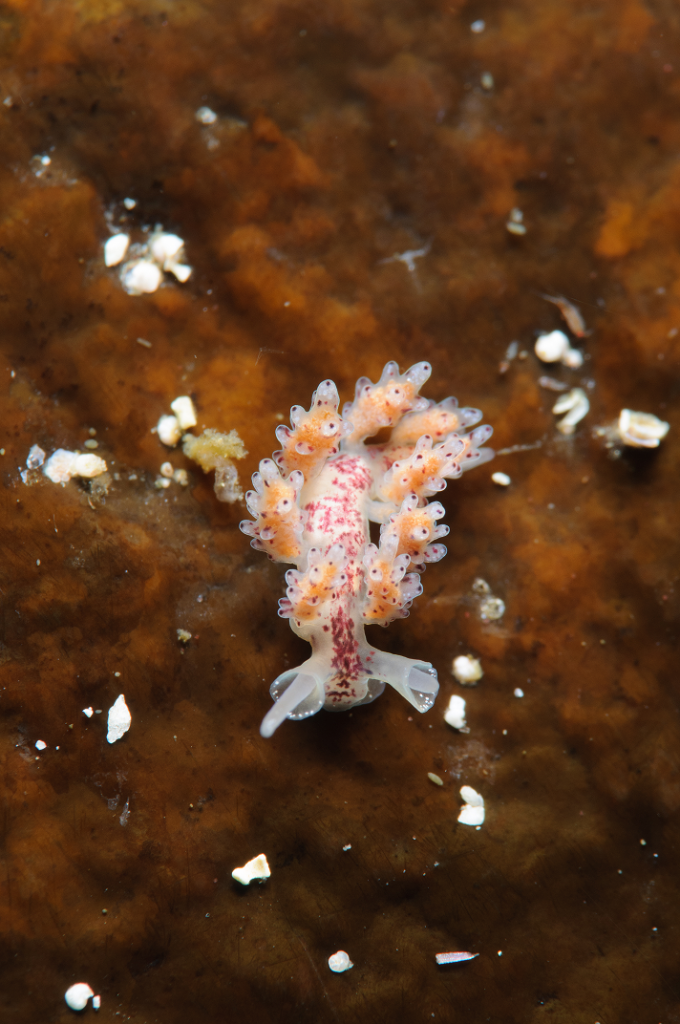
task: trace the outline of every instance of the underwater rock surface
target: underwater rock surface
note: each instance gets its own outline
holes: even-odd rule
[[[671,1022],[680,1020],[678,561],[680,299],[679,12],[669,1],[505,3],[251,2],[246,5],[15,1],[0,9],[0,409],[0,763],[3,783],[0,858],[0,1018],[9,1024],[72,1020],[62,993],[84,978],[103,999],[98,1019],[184,1024],[238,1017],[265,1022]],[[284,724],[270,741],[258,736],[272,679],[307,653],[276,612],[284,571],[252,550],[237,527],[246,507],[217,501],[212,478],[151,431],[177,396],[192,396],[200,430],[237,431],[249,454],[236,464],[242,485],[275,446],[274,429],[328,377],[348,400],[358,375],[376,379],[388,359],[434,365],[426,396],[483,408],[499,456],[444,491],[449,555],[426,571],[411,617],[379,634],[385,650],[434,662],[443,687],[433,711],[419,717],[393,692],[353,712]],[[184,242],[190,278],[165,274],[155,292],[130,296],[103,257],[106,239],[124,232],[141,248],[158,224]],[[537,336],[569,327],[547,294],[576,304],[590,333],[569,340],[585,357],[581,368],[541,364],[533,352]],[[26,459],[35,444],[45,453],[88,450],[106,461],[106,473],[57,485]],[[622,408],[652,413],[671,426],[657,450],[625,449],[614,429]],[[570,436],[558,432],[552,410],[559,386],[585,391],[590,409]],[[132,727],[116,745],[106,744],[106,711],[123,692]],[[272,877],[242,889],[230,872],[263,851]],[[484,797],[482,828],[457,822],[464,785]],[[463,689],[450,670],[460,655],[481,659],[483,679]],[[452,730],[442,716],[452,694],[465,694],[468,733]],[[434,955],[450,949],[480,953],[471,963],[437,966]],[[343,975],[329,972],[328,957],[346,948],[354,966]],[[484,614],[487,593],[506,605],[499,618]],[[511,476],[506,488],[490,482],[497,470]]]

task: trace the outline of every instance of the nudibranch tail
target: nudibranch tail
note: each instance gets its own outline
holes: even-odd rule
[[[437,522],[445,515],[441,502],[427,500],[446,487],[446,481],[493,457],[493,451],[482,447],[492,433],[490,426],[476,426],[482,415],[477,409],[459,408],[453,397],[436,404],[418,395],[431,370],[429,363],[417,363],[402,375],[396,362],[389,362],[375,385],[366,377],[357,382],[355,400],[338,413],[338,393],[332,380],[323,381],[314,393],[309,411],[295,405],[291,411],[291,428],[280,426],[276,432],[283,449],[261,462],[245,501],[255,521],[244,521],[240,528],[253,539],[251,543],[277,561],[293,563],[296,567],[286,573],[287,593],[280,601],[279,614],[290,621],[291,628],[312,645],[312,655],[303,665],[280,674],[269,689],[275,703],[262,721],[261,734],[269,737],[286,718],[302,719],[322,709],[343,710],[373,701],[389,684],[421,713],[432,707],[438,690],[437,674],[431,664],[375,650],[365,638],[366,625],[383,625],[408,615],[411,603],[423,591],[419,573],[447,552],[440,540],[449,530]],[[379,546],[370,541],[369,520],[381,524]],[[371,445],[369,440],[387,427],[392,432],[385,442]]]

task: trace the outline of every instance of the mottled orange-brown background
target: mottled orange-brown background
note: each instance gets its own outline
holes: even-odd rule
[[[461,0],[205,3],[7,0],[0,8],[0,528],[0,768],[0,1018],[8,1024],[69,1021],[63,991],[82,979],[103,995],[99,1020],[159,1024],[392,1022],[669,1024],[680,1021],[678,623],[678,371],[680,359],[680,12],[672,0]],[[498,448],[529,445],[451,484],[443,497],[451,530],[448,558],[429,569],[411,617],[374,637],[388,650],[433,660],[443,685],[435,710],[421,718],[392,691],[356,712],[285,724],[271,741],[258,736],[272,678],[305,655],[305,646],[275,614],[283,571],[249,548],[237,525],[246,508],[217,503],[210,482],[176,450],[169,458],[190,472],[190,487],[154,488],[166,452],[151,429],[176,395],[192,394],[201,426],[238,430],[251,454],[238,466],[244,482],[275,445],[273,429],[328,376],[349,399],[357,376],[376,377],[387,359],[434,364],[426,395],[482,407]],[[108,212],[118,224],[124,196],[139,201],[126,222],[134,232],[158,222],[184,237],[194,277],[145,297],[128,297],[101,258]],[[553,375],[586,388],[592,408],[572,439],[559,435],[533,347],[536,332],[562,326],[543,293],[566,295],[578,304],[590,328],[583,369]],[[30,446],[81,448],[92,427],[111,472],[110,486],[53,485],[36,473],[20,479]],[[623,406],[655,413],[672,425],[659,452],[610,452],[592,428],[613,422]],[[468,735],[449,730],[441,716],[455,684],[449,666],[460,652],[480,656],[486,675],[467,696]],[[116,746],[105,742],[105,712],[122,691],[132,712],[132,728]],[[484,794],[488,815],[480,831],[457,823],[462,783]],[[481,575],[507,606],[499,623],[482,623],[470,586]],[[273,866],[268,883],[241,891],[230,871],[262,851]],[[471,963],[437,968],[435,952],[478,951]],[[356,966],[342,976],[329,972],[327,957],[345,948]],[[513,206],[524,211],[524,238],[504,229]],[[529,354],[498,374],[510,341]],[[212,128],[194,120],[202,104],[219,114]],[[413,272],[393,254],[423,249]],[[512,475],[507,491],[489,482],[494,468]],[[176,640],[179,627],[195,636],[185,648]]]

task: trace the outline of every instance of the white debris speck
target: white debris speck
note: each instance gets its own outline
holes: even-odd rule
[[[486,24],[483,19],[479,19],[470,24],[470,30],[475,34],[480,34],[485,30]]]
[[[491,594],[491,587],[484,579],[477,577],[473,582],[472,589],[475,594],[484,595]]]
[[[129,798],[128,798],[119,817],[119,822],[121,826],[125,827],[128,822],[130,814],[129,805]]]
[[[583,363],[583,356],[580,351],[571,347],[569,339],[563,331],[556,330],[542,335],[537,339],[534,348],[535,353],[541,361],[548,363],[560,362],[572,369],[579,369]]]
[[[341,973],[350,969],[354,966],[348,955],[345,951],[339,950],[328,958],[328,965],[331,971],[335,973]]]
[[[483,621],[494,621],[502,618],[505,612],[505,604],[502,599],[491,595],[480,603],[480,616]]]
[[[589,400],[584,390],[580,388],[574,388],[559,398],[553,407],[553,414],[557,415],[566,414],[557,424],[557,429],[566,436],[574,433],[575,427],[587,414],[590,408]]]
[[[26,465],[29,470],[38,468],[44,463],[45,457],[45,452],[36,444],[31,447],[26,461]]]
[[[180,396],[172,402],[170,406],[177,418],[180,429],[184,432],[197,424],[196,410],[192,399],[188,396]]]
[[[481,76],[480,81],[481,85],[484,90],[489,91],[493,89],[494,85],[494,80],[492,74],[488,72],[484,72]]]
[[[131,714],[125,702],[124,694],[120,694],[108,712],[108,726],[107,739],[108,743],[112,744],[120,739],[129,730],[131,723]]]
[[[181,486],[186,487],[189,483],[189,479],[187,471],[184,469],[176,469],[173,474],[173,478],[174,482]]]
[[[563,354],[562,359],[563,364],[569,368],[574,369],[578,369],[582,366],[584,361],[582,352],[580,350],[569,347],[569,349]]]
[[[129,197],[123,198],[123,204],[126,210],[130,211],[134,209],[137,205],[137,200]]]
[[[342,848],[344,853],[348,851],[352,848],[351,844],[347,844]]]
[[[502,472],[498,471],[493,473],[491,477],[492,482],[499,486],[504,487],[508,487],[512,483],[510,476]]]
[[[169,488],[171,485],[171,479],[158,475],[154,482],[154,487],[159,490],[163,490]]]
[[[217,114],[210,108],[206,106],[202,106],[196,110],[194,115],[195,119],[199,124],[206,125],[213,125],[217,120]]]
[[[94,711],[92,707],[87,707],[89,708],[82,709],[82,712],[86,717],[90,718],[94,715]]]
[[[75,1011],[81,1011],[86,1007],[88,1000],[94,996],[94,993],[88,984],[80,982],[73,985],[68,988],[64,997],[69,1008]]]
[[[46,749],[47,745],[44,741],[39,739],[35,743],[35,748],[41,751],[45,749]]]
[[[173,263],[166,268],[170,273],[171,271],[180,283],[186,283],[193,271],[192,267],[186,264],[178,263]]]
[[[436,785],[440,787],[444,785],[443,781],[440,776],[432,772],[428,772],[427,775],[430,781]]]
[[[667,434],[670,428],[668,423],[649,413],[638,412],[628,409],[623,409],[620,414],[618,422],[618,431],[624,443],[629,446],[651,448],[658,447],[659,443]]]
[[[149,240],[149,248],[151,256],[155,262],[159,264],[164,270],[168,268],[170,264],[174,263],[184,244],[183,239],[172,233],[158,232],[153,234]]]
[[[99,476],[107,471],[107,463],[98,456],[90,454],[82,454],[58,448],[43,466],[43,473],[54,483],[66,483],[73,477],[79,477],[89,479]]]
[[[482,826],[485,816],[485,807],[483,797],[470,786],[463,786],[460,790],[460,795],[465,802],[458,816],[458,821],[463,824],[474,826]]]
[[[99,1010],[101,1006],[101,996],[97,994],[92,997],[92,1005],[94,1010]]]
[[[452,673],[459,682],[464,685],[474,685],[483,677],[483,672],[480,661],[470,655],[460,655],[453,660],[452,667]]]
[[[183,431],[180,426],[178,418],[174,415],[162,415],[159,420],[156,429],[158,436],[162,443],[169,447],[175,447],[179,442],[182,436]]]
[[[466,728],[465,713],[466,701],[461,697],[457,695],[452,695],[444,714],[444,719],[447,724],[453,728],[458,730],[462,730]]]
[[[514,689],[513,693],[516,698],[523,698],[524,696],[524,691],[520,688],[518,687]]]
[[[252,880],[263,881],[270,877],[271,873],[265,854],[260,854],[245,864],[244,866],[235,868],[232,872],[232,877],[237,881],[244,885],[248,885]]]
[[[158,289],[162,281],[162,272],[155,262],[144,259],[132,261],[124,266],[121,276],[121,283],[128,294],[135,296],[152,293]]]
[[[538,382],[539,386],[552,391],[559,392],[563,392],[569,389],[569,385],[554,378],[544,375],[539,378]]]
[[[543,362],[550,363],[561,361],[563,355],[570,346],[569,340],[566,334],[560,330],[555,330],[551,332],[543,334],[537,339],[534,348],[535,353]]]
[[[518,208],[513,208],[510,212],[506,225],[506,230],[510,233],[517,235],[525,235],[527,230],[523,222],[524,215],[522,210]]]
[[[462,952],[448,952],[435,954],[435,958],[438,965],[442,965],[467,961],[476,957],[480,954],[461,951]]]
[[[125,233],[117,233],[110,237],[106,242],[104,246],[104,262],[107,267],[111,267],[116,266],[122,262],[127,252],[130,242],[130,236]]]
[[[168,478],[172,478],[174,473],[173,465],[167,461],[161,465],[160,470],[161,475]]]
[[[192,638],[192,634],[188,630],[181,628],[177,628],[176,632],[178,641],[184,644],[189,643]]]

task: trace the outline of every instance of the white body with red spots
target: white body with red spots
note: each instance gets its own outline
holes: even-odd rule
[[[458,409],[453,398],[435,405],[417,394],[430,372],[428,363],[417,364],[401,376],[395,363],[388,363],[377,385],[360,378],[354,402],[345,406],[340,417],[336,385],[327,380],[316,389],[309,412],[295,406],[291,411],[292,428],[278,427],[276,435],[285,448],[262,462],[245,500],[256,519],[240,525],[256,548],[266,551],[274,560],[294,563],[298,568],[287,572],[287,596],[280,601],[279,615],[289,618],[294,631],[312,645],[312,656],[302,665],[281,674],[269,688],[275,703],[262,722],[261,733],[270,737],[285,718],[302,719],[322,709],[343,710],[374,700],[388,683],[423,713],[433,705],[439,687],[433,665],[376,650],[365,639],[365,624],[384,624],[406,615],[414,598],[422,591],[419,576],[428,561],[438,561],[447,551],[437,540],[449,531],[435,522],[445,514],[441,503],[426,500],[446,486],[446,480],[493,456],[493,452],[479,447],[492,433],[487,425],[467,432],[482,416],[476,409]],[[390,440],[378,446],[364,443],[385,427],[392,428]],[[369,521],[381,524],[380,546],[370,542]]]

